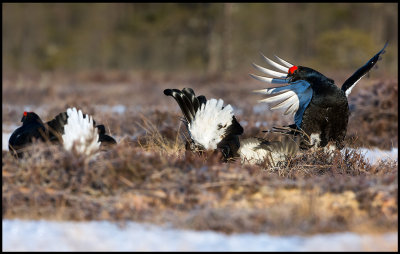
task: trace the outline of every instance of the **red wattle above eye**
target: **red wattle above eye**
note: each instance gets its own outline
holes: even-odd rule
[[[298,67],[296,66],[291,66],[293,67],[289,68],[289,74],[293,74],[296,69],[297,71]]]

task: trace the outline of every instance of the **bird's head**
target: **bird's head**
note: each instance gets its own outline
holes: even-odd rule
[[[30,112],[24,111],[23,116],[21,120],[22,123],[24,124],[29,123],[33,121],[37,121],[41,122],[41,120],[39,116],[35,113],[34,112]]]
[[[323,81],[327,81],[331,83],[334,83],[334,81],[324,76],[324,75],[317,71],[311,68],[302,66],[295,66],[295,65],[290,68],[289,67],[287,78],[291,81],[289,82],[294,82],[300,80],[304,80],[308,82],[313,86],[315,85],[313,84],[320,84],[322,80]]]

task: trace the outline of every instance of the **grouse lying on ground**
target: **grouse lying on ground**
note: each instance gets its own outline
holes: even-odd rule
[[[11,154],[19,158],[23,158],[23,153],[25,148],[32,144],[33,140],[49,141],[55,143],[62,143],[66,150],[70,150],[74,149],[79,153],[86,154],[88,155],[108,145],[116,144],[116,141],[111,137],[105,134],[105,129],[104,125],[96,125],[92,117],[87,115],[83,115],[81,110],[77,111],[76,108],[68,108],[67,111],[59,114],[53,119],[47,123],[43,123],[39,116],[33,112],[24,112],[21,122],[24,124],[15,130],[12,134],[9,140],[9,150]]]
[[[381,59],[380,55],[384,53],[387,43],[382,49],[363,66],[358,69],[352,76],[345,81],[341,88],[337,87],[332,79],[329,79],[319,72],[307,67],[293,65],[275,56],[281,64],[279,64],[262,55],[265,61],[282,72],[275,71],[264,68],[253,63],[253,66],[258,70],[275,78],[259,76],[250,74],[255,79],[272,84],[268,88],[256,91],[267,95],[266,98],[259,102],[266,102],[271,105],[271,109],[285,109],[285,114],[294,114],[294,124],[286,126],[282,128],[276,128],[272,131],[288,134],[302,135],[301,149],[306,149],[313,147],[324,147],[331,141],[335,142],[332,148],[337,148],[342,149],[344,145],[343,142],[346,135],[349,115],[349,108],[347,98],[353,88],[361,78],[365,76],[377,62]]]
[[[224,157],[224,161],[240,157],[242,163],[257,164],[268,162],[272,165],[276,165],[278,162],[286,160],[287,156],[294,155],[297,151],[297,143],[286,137],[282,142],[276,141],[271,142],[260,138],[250,138],[241,140],[239,137],[243,132],[243,128],[236,119],[233,113],[233,108],[229,105],[223,106],[223,100],[212,99],[208,100],[202,95],[196,97],[192,88],[184,88],[183,90],[173,89],[168,89],[164,90],[164,94],[168,96],[172,96],[178,104],[184,116],[184,121],[190,136],[190,140],[186,144],[186,149],[191,151],[220,150]]]

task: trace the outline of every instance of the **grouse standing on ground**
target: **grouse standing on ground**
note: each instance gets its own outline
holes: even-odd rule
[[[297,143],[289,138],[285,138],[283,142],[275,141],[271,142],[260,138],[250,138],[241,140],[239,137],[243,132],[243,128],[236,119],[233,113],[233,108],[229,105],[223,106],[223,100],[212,99],[208,100],[202,95],[196,97],[192,88],[184,88],[183,90],[173,89],[168,89],[164,90],[164,94],[168,96],[172,96],[178,104],[184,116],[184,121],[191,139],[186,142],[186,149],[193,151],[216,150],[220,150],[224,157],[224,161],[240,157],[242,163],[257,164],[262,164],[266,161],[275,166],[278,162],[286,160],[288,156],[294,155],[297,151]]]
[[[275,78],[259,76],[250,74],[255,79],[272,84],[265,89],[256,91],[267,95],[265,99],[259,101],[266,102],[271,105],[271,109],[285,109],[285,114],[294,114],[294,124],[279,128],[275,128],[274,132],[279,132],[289,134],[300,134],[303,138],[301,144],[301,149],[307,149],[311,147],[324,147],[331,141],[335,142],[331,148],[343,149],[343,142],[346,135],[349,115],[349,108],[347,98],[353,88],[361,78],[365,76],[381,57],[387,44],[382,49],[363,66],[356,71],[353,75],[344,82],[341,89],[337,87],[332,79],[326,77],[317,71],[307,67],[299,66],[294,65],[275,56],[281,64],[279,64],[262,55],[263,59],[268,63],[282,72],[275,71],[264,68],[253,63],[253,66],[258,70]]]
[[[10,137],[8,147],[9,145],[9,150],[11,154],[17,157],[22,158],[24,149],[28,144],[30,144],[35,140],[47,141],[45,140],[48,135],[48,131],[44,124],[40,118],[36,113],[32,112],[24,112],[21,121],[23,125],[15,130]]]
[[[26,147],[32,144],[33,140],[49,141],[55,143],[62,143],[66,150],[70,150],[74,149],[79,153],[90,155],[101,148],[109,145],[116,144],[116,141],[110,136],[105,134],[105,129],[104,125],[95,125],[95,122],[91,116],[83,115],[81,110],[77,111],[76,108],[68,108],[67,111],[59,114],[53,119],[45,124],[35,112],[25,112],[21,120],[23,125],[15,130],[12,134],[9,140],[9,150],[11,154],[19,158],[23,157],[23,153]]]

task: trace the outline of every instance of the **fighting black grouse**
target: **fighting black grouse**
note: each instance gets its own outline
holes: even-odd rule
[[[288,156],[295,155],[298,149],[298,144],[290,138],[284,137],[283,141],[269,141],[259,138],[255,138],[239,139],[243,132],[243,128],[234,116],[233,109],[230,105],[223,106],[223,99],[213,99],[207,100],[204,95],[196,96],[192,88],[185,88],[181,90],[175,89],[168,89],[164,90],[164,94],[168,96],[172,96],[178,104],[184,116],[183,120],[189,133],[190,139],[186,143],[186,149],[193,151],[218,150],[222,152],[225,162],[239,157],[242,163],[257,164],[269,163],[271,165],[275,165],[281,161],[285,161]]]
[[[337,148],[342,149],[344,145],[343,142],[346,134],[349,116],[349,107],[347,98],[353,88],[361,78],[365,76],[377,62],[381,57],[387,45],[387,42],[384,47],[364,65],[357,70],[352,76],[345,81],[341,88],[335,85],[334,81],[315,70],[307,67],[294,65],[276,56],[277,60],[281,63],[280,65],[261,54],[264,60],[279,71],[270,70],[253,63],[253,66],[258,70],[275,78],[259,76],[250,74],[255,79],[272,84],[265,89],[255,91],[265,94],[267,98],[259,101],[270,104],[271,110],[278,109],[285,109],[285,114],[294,114],[294,124],[276,128],[272,131],[288,134],[300,135],[302,137],[301,148],[306,149],[313,147],[325,147],[329,142],[333,142],[331,149]]]

